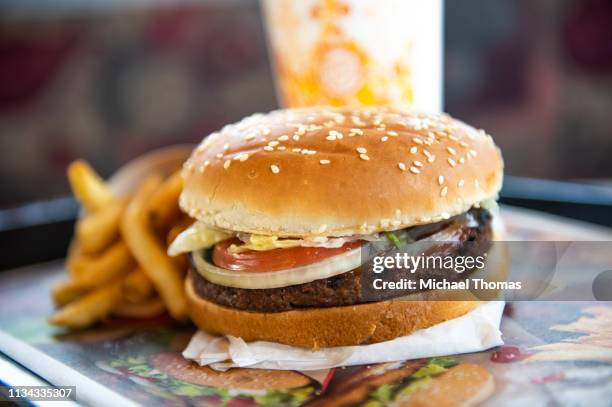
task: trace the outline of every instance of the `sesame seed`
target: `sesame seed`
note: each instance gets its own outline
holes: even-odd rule
[[[350,131],[351,133],[355,133],[357,135],[363,135],[363,130],[362,130],[358,128],[351,128]]]
[[[367,153],[367,149],[363,147],[359,147],[355,149],[357,150],[356,151],[361,154],[365,154]]]
[[[246,136],[245,137],[244,139],[247,141],[254,139],[256,136],[256,135],[252,133]]]
[[[268,146],[274,147],[280,144],[279,143],[278,141],[270,141],[268,144]]]
[[[223,165],[224,169],[228,169],[230,167],[231,161],[232,160],[226,160]]]
[[[293,148],[292,151],[298,153],[301,151],[301,148]]]
[[[393,137],[397,137],[398,135],[399,134],[395,131],[387,131],[387,135]]]
[[[434,162],[436,157],[435,155],[430,155],[432,156],[428,157],[427,161],[430,163],[433,163]]]
[[[388,139],[388,136],[384,136],[380,138],[381,142],[385,142],[388,141],[389,137]]]
[[[279,166],[273,164],[273,165],[270,166],[270,168],[272,172],[272,173],[277,174],[281,171],[280,170]]]
[[[271,132],[272,131],[268,128],[263,128],[261,129],[262,135],[266,136],[270,134]]]
[[[329,135],[324,138],[329,141],[333,141],[337,140],[337,137],[334,135]]]
[[[265,146],[262,148],[266,151],[274,151],[274,148],[270,146]]]
[[[442,218],[445,219],[445,220],[450,218],[450,214],[446,213],[448,212],[443,212],[441,215]]]
[[[466,141],[462,141],[458,144],[462,147],[467,148],[469,146],[468,143],[464,142]]]
[[[451,134],[451,135],[448,136],[449,139],[456,142],[458,141],[458,138],[455,136]]]
[[[444,183],[444,177],[445,176],[441,175],[438,178],[438,184],[441,185]]]
[[[294,141],[299,141],[300,137],[300,136],[296,134],[297,135],[293,135],[292,138]]]
[[[319,164],[325,165],[330,164],[331,161],[327,159],[323,159],[319,161],[321,163]]]
[[[425,149],[424,148],[423,153],[427,158],[431,157],[431,153],[427,150]]]
[[[409,170],[411,170],[409,171],[415,174],[419,174],[420,172],[420,171],[417,167],[413,166],[411,166]]]
[[[209,164],[210,163],[209,160],[206,160],[204,163],[204,167],[207,167]]]
[[[399,170],[406,171],[406,169],[407,169],[405,164],[403,162],[399,162],[401,163],[398,163],[398,167],[401,169]]]
[[[459,184],[457,184],[459,188],[462,188],[464,185],[465,181],[462,179],[457,183]]]
[[[459,163],[461,164],[465,163],[465,159],[464,157],[460,157],[459,159]]]
[[[225,143],[223,146],[223,150],[226,151],[229,149],[229,143]]]
[[[416,146],[412,146],[410,149],[410,153],[415,154],[418,152],[418,148]]]
[[[457,166],[456,165],[456,161],[451,158],[448,158],[447,160],[449,164],[453,167]]]
[[[221,153],[217,153],[216,156],[216,158],[220,159],[223,158],[223,154]]]
[[[286,150],[286,147],[284,146],[279,146],[278,145],[277,150],[282,151]]]
[[[477,152],[476,151],[472,149],[473,150],[469,150],[469,154],[473,156],[474,157],[478,156],[477,155]]]
[[[415,143],[419,144],[423,144],[423,140],[421,138],[417,137],[413,137],[413,139],[412,139]]]
[[[302,125],[300,125],[298,129],[295,133],[296,135],[300,136],[304,134],[305,134],[306,130],[306,126]]]
[[[281,141],[287,141],[289,140],[289,136],[287,135],[283,135],[281,136],[276,140]]]
[[[359,155],[360,159],[367,161],[370,160],[369,156],[364,153],[362,153]]]
[[[451,147],[447,147],[447,151],[452,155],[456,155],[456,150]]]
[[[444,197],[447,195],[448,191],[448,187],[446,186],[445,186],[441,189],[440,194],[441,195],[439,196]]]
[[[417,167],[423,167],[423,165],[420,161],[416,160],[412,163]]]

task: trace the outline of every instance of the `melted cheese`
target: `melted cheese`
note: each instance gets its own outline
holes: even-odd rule
[[[249,250],[260,251],[265,251],[275,249],[296,247],[300,246],[309,247],[318,247],[335,248],[342,247],[345,243],[357,240],[361,240],[374,241],[383,239],[379,234],[365,235],[357,235],[342,237],[323,237],[319,236],[302,239],[300,238],[283,238],[271,235],[262,235],[243,233],[236,233],[220,229],[212,228],[200,222],[196,222],[176,237],[168,249],[168,255],[173,256],[183,253],[191,252],[209,248],[221,241],[237,236],[243,243],[231,245],[229,249],[230,253],[238,253]]]

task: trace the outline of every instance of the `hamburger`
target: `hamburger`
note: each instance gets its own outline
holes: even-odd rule
[[[491,396],[494,390],[494,382],[492,374],[482,366],[470,363],[462,363],[458,360],[446,357],[436,357],[426,360],[417,360],[385,363],[361,367],[332,383],[323,396],[316,399],[308,405],[314,407],[324,406],[331,407],[362,405],[370,407],[395,406],[440,406],[477,405]]]
[[[164,397],[165,405],[192,406],[275,406],[279,405],[288,406],[302,405],[316,396],[322,386],[309,377],[295,371],[239,368],[230,369],[226,371],[218,371],[206,366],[200,366],[194,362],[184,359],[178,351],[164,351],[147,355],[132,355],[112,359],[109,364],[98,362],[98,367],[109,373],[117,374],[132,380],[157,397]]]
[[[191,318],[198,327],[210,333],[238,336],[247,341],[262,340],[309,348],[366,344],[390,340],[468,313],[478,304],[474,301],[404,300],[411,290],[388,290],[376,299],[366,293],[373,271],[364,265],[364,254],[371,245],[412,245],[424,240],[451,241],[454,254],[486,254],[495,231],[495,200],[502,183],[503,159],[491,136],[445,114],[431,114],[395,107],[354,107],[332,108],[315,107],[283,110],[250,116],[206,137],[183,165],[184,184],[179,206],[196,222],[178,236],[168,250],[171,255],[190,252],[191,268],[185,282]],[[428,270],[415,271],[426,275]]]

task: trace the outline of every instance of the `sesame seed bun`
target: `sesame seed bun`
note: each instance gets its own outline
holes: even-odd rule
[[[490,136],[444,114],[427,114],[400,108],[318,108],[282,110],[250,116],[207,137],[192,154],[183,169],[185,184],[180,200],[181,208],[192,217],[212,226],[243,232],[283,236],[335,236],[370,233],[435,222],[462,213],[482,201],[495,198],[501,187],[503,164],[501,154]]]

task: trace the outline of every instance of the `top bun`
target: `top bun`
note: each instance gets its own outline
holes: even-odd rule
[[[489,135],[445,114],[431,114],[395,107],[362,107],[328,108],[317,107],[274,111],[268,114],[255,114],[206,137],[183,166],[184,188],[180,198],[181,208],[191,216],[211,226],[236,231],[268,235],[303,237],[308,236],[337,236],[389,231],[415,225],[436,222],[464,212],[483,201],[495,198],[502,185],[503,162],[500,152]]]

